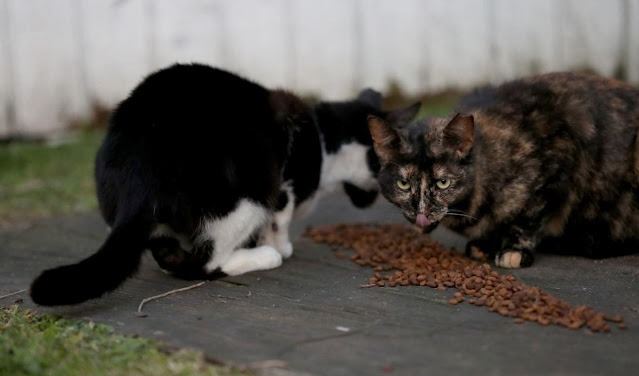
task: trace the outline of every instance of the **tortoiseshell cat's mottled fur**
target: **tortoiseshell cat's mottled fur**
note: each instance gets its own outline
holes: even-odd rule
[[[407,219],[428,231],[440,223],[469,237],[466,253],[474,258],[493,257],[497,266],[513,268],[531,266],[536,250],[558,251],[595,257],[604,257],[639,251],[639,90],[622,82],[587,74],[551,73],[510,82],[498,87],[484,89],[463,99],[450,117],[422,120],[400,129],[394,128],[379,118],[369,117],[369,124],[376,152],[382,164],[378,179],[383,195],[400,208]]]

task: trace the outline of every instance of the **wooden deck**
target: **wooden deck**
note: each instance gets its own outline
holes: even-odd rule
[[[333,195],[321,201],[314,215],[294,225],[296,254],[279,269],[210,282],[201,287],[147,303],[143,310],[149,317],[136,317],[137,306],[143,298],[193,284],[164,275],[148,256],[138,275],[108,297],[71,307],[47,308],[37,307],[24,294],[0,300],[0,305],[7,305],[19,298],[24,298],[23,307],[110,324],[120,332],[154,337],[174,345],[198,348],[204,351],[209,359],[228,364],[245,365],[265,365],[267,360],[278,360],[283,369],[269,370],[269,374],[364,375],[449,375],[460,374],[519,375],[608,375],[635,374],[639,366],[639,255],[597,261],[567,256],[540,255],[532,268],[514,271],[518,279],[541,288],[574,304],[586,304],[600,311],[624,316],[628,329],[596,334],[528,323],[516,325],[512,320],[465,303],[455,306],[447,304],[453,293],[424,287],[378,288],[359,288],[360,284],[367,283],[371,270],[334,256],[330,248],[299,237],[301,230],[309,223],[404,221],[391,206],[380,199],[372,209],[363,211],[352,208],[343,195]],[[105,227],[96,212],[45,220],[28,228],[0,233],[0,295],[25,288],[42,269],[77,260],[93,252],[106,236]],[[463,246],[463,239],[438,229],[433,236],[450,245]]]

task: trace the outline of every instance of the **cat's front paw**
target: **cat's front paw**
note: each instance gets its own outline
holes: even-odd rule
[[[279,252],[283,259],[287,259],[292,256],[293,252],[293,246],[291,242],[286,242],[282,244],[279,244],[275,249]]]
[[[531,266],[534,260],[532,253],[526,250],[507,250],[498,253],[495,257],[495,263],[498,267],[507,268],[516,268],[527,267]]]
[[[268,245],[265,245],[250,249],[241,249],[233,251],[231,256],[220,268],[222,272],[230,276],[240,275],[245,273],[260,270],[267,270],[279,267],[282,263],[282,255],[274,248]],[[208,270],[212,270],[211,265],[207,265]]]

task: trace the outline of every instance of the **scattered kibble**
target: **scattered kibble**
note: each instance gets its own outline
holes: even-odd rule
[[[317,242],[352,250],[356,252],[348,258],[359,265],[373,267],[374,273],[367,286],[426,286],[442,290],[453,287],[458,290],[448,304],[457,305],[465,300],[464,296],[470,296],[469,303],[479,307],[484,306],[490,311],[508,317],[514,318],[516,323],[535,322],[544,326],[553,324],[572,329],[587,328],[593,332],[609,332],[611,329],[607,322],[616,323],[618,329],[625,329],[626,325],[621,315],[607,316],[584,305],[574,306],[535,287],[524,284],[511,275],[503,275],[494,270],[487,264],[481,264],[464,256],[455,250],[445,248],[428,236],[417,231],[412,226],[400,224],[372,225],[364,224],[338,224],[309,229],[305,232],[306,236]]]

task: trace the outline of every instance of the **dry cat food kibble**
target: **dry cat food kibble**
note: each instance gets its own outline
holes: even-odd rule
[[[445,248],[429,237],[420,233],[410,226],[401,224],[376,225],[358,224],[338,224],[308,229],[304,235],[315,241],[354,250],[351,260],[361,266],[371,266],[375,271],[365,287],[389,287],[413,285],[426,286],[443,290],[456,287],[459,291],[447,303],[454,305],[461,304],[467,297],[469,303],[478,306],[485,306],[490,311],[514,318],[516,323],[527,321],[537,322],[542,325],[559,325],[572,329],[586,327],[595,332],[602,331],[607,332],[611,330],[609,322],[616,323],[621,330],[627,328],[620,315],[609,317],[584,305],[574,306],[535,287],[524,284],[511,275],[502,275],[495,271],[487,264],[481,264],[465,257],[455,250]]]

